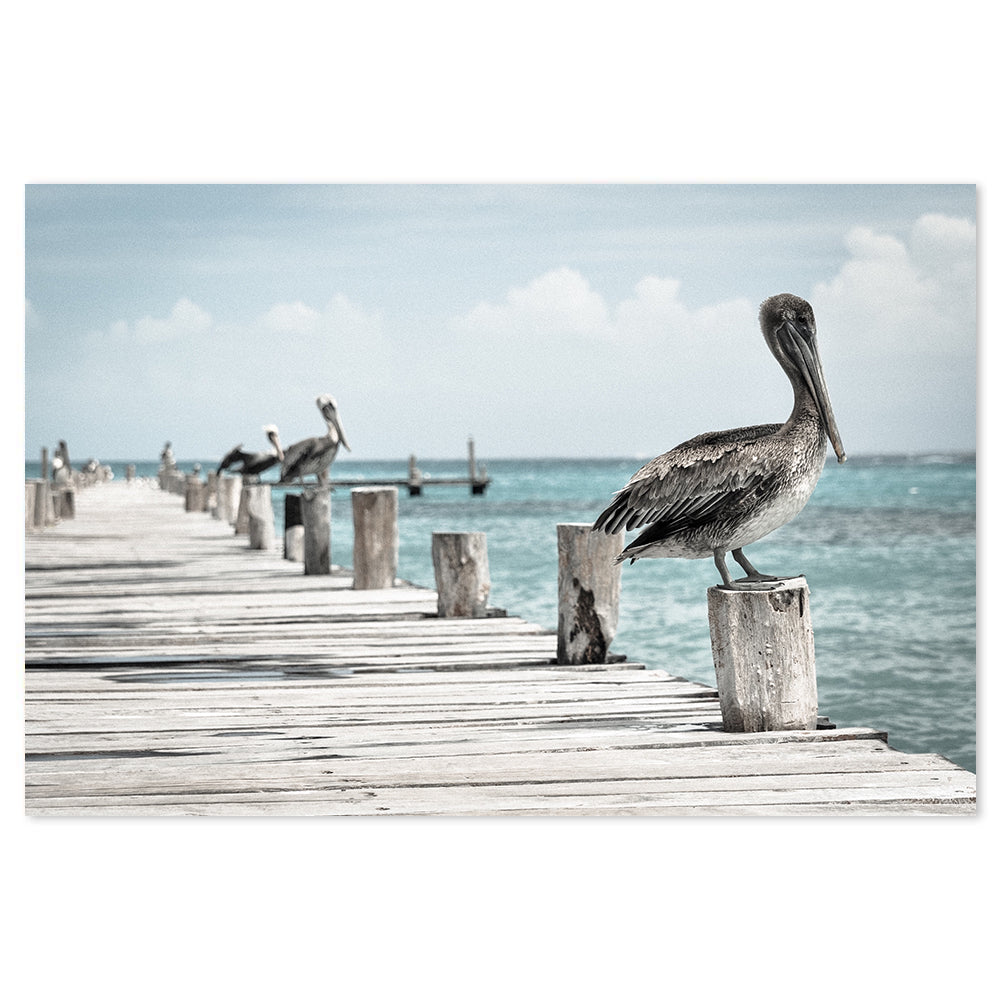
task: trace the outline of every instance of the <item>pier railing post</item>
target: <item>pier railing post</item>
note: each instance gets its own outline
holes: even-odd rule
[[[487,540],[484,532],[448,533],[435,531],[432,535],[432,556],[438,600],[438,617],[459,617],[480,618],[487,616],[487,603],[491,585],[487,554]]]
[[[274,515],[271,498],[271,485],[258,483],[248,488],[249,497],[247,506],[248,522],[249,548],[257,550],[271,550],[275,543],[275,528]]]
[[[249,511],[248,507],[251,484],[241,481],[238,502],[234,524],[234,533],[237,535],[249,534]]]
[[[592,531],[590,524],[562,523],[557,525],[558,557],[558,620],[557,663],[562,664],[599,664],[607,662],[609,648],[618,626],[621,580],[621,566],[613,561],[621,551],[622,539],[620,535],[609,535]]]
[[[362,487],[351,490],[354,531],[353,564],[354,578],[353,588],[357,590],[388,589],[394,586],[398,562],[398,489],[394,487]]]
[[[324,487],[304,489],[300,497],[300,507],[303,530],[303,551],[304,573],[308,575],[329,575],[331,570],[330,548],[331,544],[331,501],[329,489]]]
[[[749,732],[816,729],[818,705],[814,645],[806,580],[800,577],[781,582],[769,589],[724,590],[718,586],[708,589],[708,608],[711,642],[725,732]]]
[[[238,495],[242,489],[241,480],[231,476],[220,476],[218,482],[218,505],[217,509],[219,518],[232,526],[236,524],[239,502]]]
[[[284,539],[283,558],[289,561],[304,562],[304,539],[305,529],[303,524],[301,495],[296,493],[286,493],[284,497]]]

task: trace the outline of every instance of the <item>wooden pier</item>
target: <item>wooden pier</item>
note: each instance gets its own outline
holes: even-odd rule
[[[438,619],[436,592],[399,581],[390,590],[354,590],[348,568],[313,577],[275,551],[254,550],[223,521],[185,509],[179,497],[139,481],[102,484],[78,495],[75,519],[25,534],[25,810],[30,816],[305,815],[518,815],[975,814],[976,777],[936,754],[905,754],[887,746],[886,734],[865,727],[733,735],[724,731],[714,690],[629,661],[592,667],[556,666],[557,633],[493,609],[482,618]],[[350,558],[351,527],[334,525],[332,561]]]
[[[473,495],[483,495],[491,482],[485,467],[476,463],[474,440],[470,438],[468,442],[468,477],[427,476],[417,467],[415,454],[409,457],[407,476],[403,478],[365,478],[361,479],[341,478],[332,480],[330,485],[334,488],[389,486],[407,489],[410,496],[420,496],[426,486],[454,486],[467,487]]]

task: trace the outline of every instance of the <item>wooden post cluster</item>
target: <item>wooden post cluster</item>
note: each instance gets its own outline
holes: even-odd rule
[[[478,618],[487,616],[487,603],[490,587],[486,534],[481,532],[448,533],[435,531],[432,535],[432,556],[438,600],[438,616],[443,617],[461,617]]]
[[[388,589],[394,586],[398,564],[398,491],[396,487],[362,487],[351,490],[354,531],[353,566],[354,574],[354,590]]]
[[[708,608],[711,642],[724,728],[728,732],[751,732],[816,728],[818,705],[814,645],[806,580],[801,577],[780,582],[766,589],[727,590],[717,587],[708,589]]]
[[[609,535],[592,531],[590,524],[564,523],[557,525],[558,561],[558,619],[557,662],[561,664],[602,664],[608,662],[608,651],[617,629],[620,602],[621,566],[613,561],[621,553],[622,541],[621,535]]]

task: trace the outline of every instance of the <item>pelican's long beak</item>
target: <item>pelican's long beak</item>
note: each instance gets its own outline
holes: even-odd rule
[[[336,432],[338,437],[339,443],[345,447],[348,451],[352,450],[347,442],[339,416],[339,412],[334,404],[328,402],[322,406],[323,415],[330,423]]]
[[[784,333],[783,346],[801,374],[810,393],[818,409],[826,431],[839,463],[845,462],[847,457],[838,430],[828,392],[817,346],[814,335],[794,320],[786,320],[782,325],[780,332]]]
[[[278,433],[275,431],[268,432],[268,437],[271,441],[275,449],[277,456],[280,461],[284,461],[284,453],[279,440]]]

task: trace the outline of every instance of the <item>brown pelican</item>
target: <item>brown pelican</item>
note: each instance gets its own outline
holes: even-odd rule
[[[243,476],[258,476],[263,472],[282,461],[284,454],[280,444],[277,427],[273,425],[266,425],[262,428],[272,444],[272,450],[254,453],[242,451],[242,444],[237,445],[224,456],[218,467],[217,472],[221,474],[223,470],[236,466],[233,471],[238,472]]]
[[[829,399],[816,342],[816,328],[812,307],[805,300],[787,293],[771,297],[760,306],[759,321],[766,343],[792,383],[794,402],[791,414],[784,424],[769,424],[701,434],[665,453],[638,470],[597,519],[592,529],[611,534],[648,524],[615,561],[648,557],[687,558],[713,558],[726,589],[736,589],[725,559],[729,551],[748,575],[735,583],[752,584],[783,579],[760,574],[744,555],[743,548],[796,517],[814,490],[825,461],[827,437],[841,464],[846,458]]]
[[[297,480],[304,485],[304,476],[315,475],[319,485],[329,485],[329,468],[342,444],[350,452],[340,420],[335,400],[328,394],[321,394],[315,401],[327,425],[327,433],[321,436],[310,438],[295,443],[286,448],[279,483],[289,483]]]

